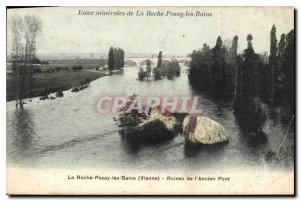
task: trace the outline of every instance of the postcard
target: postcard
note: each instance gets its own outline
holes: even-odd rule
[[[7,194],[12,195],[295,195],[295,186],[295,54],[294,7],[120,7],[84,7],[7,7],[6,108]]]

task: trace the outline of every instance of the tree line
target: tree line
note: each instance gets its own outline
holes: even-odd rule
[[[110,71],[123,69],[124,65],[125,55],[125,53],[123,49],[119,48],[110,47],[108,55],[108,70]]]
[[[151,77],[151,71],[155,80],[159,80],[165,77],[167,77],[167,79],[172,79],[175,77],[176,77],[180,76],[181,72],[181,69],[178,61],[174,59],[175,60],[167,61],[163,61],[162,56],[162,51],[160,51],[158,55],[157,67],[156,65],[156,67],[152,69],[152,63],[149,59],[147,60],[146,61],[146,71],[144,71],[143,67],[140,67],[138,74],[138,79],[140,80],[144,80],[146,77],[148,81],[148,78]]]
[[[265,53],[263,54],[255,53],[252,43],[253,37],[250,33],[247,37],[247,47],[242,53],[238,54],[238,36],[233,36],[232,44],[230,48],[225,47],[220,36],[217,38],[216,45],[211,49],[208,44],[204,44],[201,50],[194,51],[190,54],[191,60],[189,74],[189,81],[193,88],[197,90],[210,90],[217,97],[222,99],[227,96],[234,96],[233,106],[234,106],[235,115],[245,123],[243,126],[247,131],[252,132],[259,133],[266,117],[262,104],[264,103],[273,106],[280,106],[285,109],[287,116],[292,117],[294,113],[295,96],[294,89],[295,82],[294,78],[295,74],[294,29],[287,34],[282,34],[278,43],[276,36],[276,27],[274,24],[270,33],[270,52],[269,56]]]
[[[32,79],[34,71],[34,65],[32,65],[36,63],[36,39],[40,34],[42,30],[42,22],[39,17],[31,15],[27,15],[23,17],[17,16],[13,17],[10,23],[10,28],[12,35],[12,51],[11,49],[12,67],[13,73],[15,77],[15,96],[17,101],[17,105],[23,106],[23,99],[26,91],[32,87]]]

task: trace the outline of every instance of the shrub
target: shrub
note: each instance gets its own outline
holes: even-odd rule
[[[89,84],[91,81],[91,77],[87,76],[89,77],[86,77],[84,82],[85,84]]]
[[[73,71],[76,71],[83,70],[83,67],[79,65],[78,66],[74,66],[72,67]]]
[[[142,69],[144,68],[140,67],[138,74],[138,79],[140,80],[144,80],[147,75],[147,72]]]
[[[130,99],[125,106],[120,109],[120,113],[118,118],[114,118],[113,116],[113,120],[117,123],[116,124],[120,129],[121,130],[119,132],[123,135],[129,135],[136,134],[138,126],[138,125],[146,119],[147,119],[147,115],[144,113],[140,113],[136,110],[132,110],[131,112],[127,112],[127,111],[130,106],[132,102],[132,101],[138,96],[134,94],[128,98]]]
[[[161,73],[161,69],[158,67],[154,68],[153,69],[154,79],[156,80],[160,80],[162,75]]]

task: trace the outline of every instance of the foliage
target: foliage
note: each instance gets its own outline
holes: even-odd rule
[[[120,129],[120,133],[123,135],[131,135],[136,133],[137,131],[138,125],[144,121],[146,118],[147,120],[147,115],[144,113],[139,113],[138,110],[134,109],[129,112],[127,112],[127,111],[130,106],[132,102],[137,96],[138,95],[133,94],[133,95],[129,97],[129,100],[125,106],[120,109],[119,117],[117,118],[113,118],[116,123],[116,124]]]
[[[115,69],[115,61],[114,48],[112,47],[110,47],[108,57],[108,67],[109,71],[111,71]]]
[[[263,111],[259,94],[259,72],[261,65],[261,60],[258,55],[254,51],[252,45],[252,41],[253,37],[250,33],[247,38],[248,44],[248,48],[244,50],[241,60],[239,64],[238,81],[238,86],[237,93],[234,105],[236,115],[241,118],[243,122],[245,122],[244,126],[247,130],[251,131],[256,132],[261,128],[264,123],[265,117],[264,111]]]
[[[167,64],[167,74],[166,74],[168,79],[173,79],[175,75],[176,76],[180,76],[180,66],[177,60],[172,60],[171,62]]]
[[[74,71],[76,71],[83,70],[83,66],[79,65],[75,65],[77,66],[73,66],[72,69]],[[58,66],[57,68],[59,68]]]
[[[160,68],[156,67],[154,68],[153,69],[154,80],[160,80],[162,75],[162,72]]]
[[[291,115],[294,114],[295,108],[295,46],[294,33],[294,29],[287,34],[286,39],[286,47],[284,52],[284,56],[281,60],[282,64],[282,70],[284,77],[283,84],[283,88],[284,94],[282,95],[283,99],[282,101],[284,105],[286,105],[290,106],[290,111]]]
[[[12,67],[15,79],[14,88],[15,86],[15,99],[18,100],[21,107],[23,106],[23,99],[26,93],[30,93],[33,83],[33,79],[32,79],[34,71],[32,65],[39,61],[36,56],[36,40],[42,30],[42,22],[39,17],[32,15],[27,15],[23,17],[17,16],[13,17],[10,23],[10,28],[12,32],[12,50],[11,54],[13,66]]]
[[[158,57],[158,63],[156,68],[153,68],[153,72],[154,80],[159,80],[166,76],[168,79],[172,79],[175,77],[176,77],[180,76],[181,72],[180,66],[178,61],[177,60],[167,61],[163,61],[162,58],[162,51],[160,51]]]
[[[148,59],[146,62],[146,67],[147,79],[147,81],[149,77],[151,77],[152,68],[151,65],[151,61]]]
[[[145,71],[144,70],[142,67],[140,67],[138,73],[138,79],[142,81],[143,80],[147,77],[147,72]]]
[[[235,36],[233,41],[232,48],[228,50],[223,44],[221,37],[217,38],[216,44],[212,49],[206,44],[203,45],[202,49],[197,51],[193,51],[190,55],[191,58],[189,74],[189,80],[192,86],[197,89],[205,89],[209,87],[211,88],[216,96],[222,97],[229,93],[231,93],[234,91],[236,75],[236,53],[238,37]]]
[[[108,59],[108,67],[109,71],[118,70],[122,69],[123,68],[125,63],[124,61],[125,57],[125,53],[123,49],[119,48],[115,48],[111,47],[109,50]]]
[[[227,48],[223,45],[221,37],[218,37],[215,45],[212,49],[205,43],[200,51],[193,51],[190,55],[191,59],[189,73],[188,75],[190,84],[196,89],[203,90],[208,89],[213,92],[216,96],[222,98],[226,95],[234,95],[234,103],[235,115],[239,117],[244,127],[250,132],[260,132],[266,118],[263,107],[263,102],[270,104],[274,104],[289,108],[293,115],[295,102],[294,87],[295,82],[294,77],[295,68],[294,57],[294,33],[293,29],[288,35],[282,34],[277,45],[276,32],[276,28],[274,25],[271,30],[270,53],[269,58],[266,53],[262,54],[255,53],[252,44],[253,37],[250,33],[247,37],[248,46],[241,55],[237,53],[238,43],[238,36],[234,36],[231,48]]]
[[[162,51],[160,51],[158,56],[157,67],[160,68],[162,64]]]

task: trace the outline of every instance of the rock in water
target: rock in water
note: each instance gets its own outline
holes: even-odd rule
[[[198,117],[187,115],[189,116],[186,116],[183,122],[183,130],[186,141],[193,142],[193,143],[212,144],[228,141],[228,133],[226,129],[219,123],[206,117],[200,116],[196,116]]]
[[[139,124],[138,129],[139,137],[147,143],[151,143],[155,144],[164,142],[165,141],[174,137],[174,131],[177,122],[175,117],[168,114],[161,114],[158,109],[154,108],[156,109],[152,109],[148,119]]]

